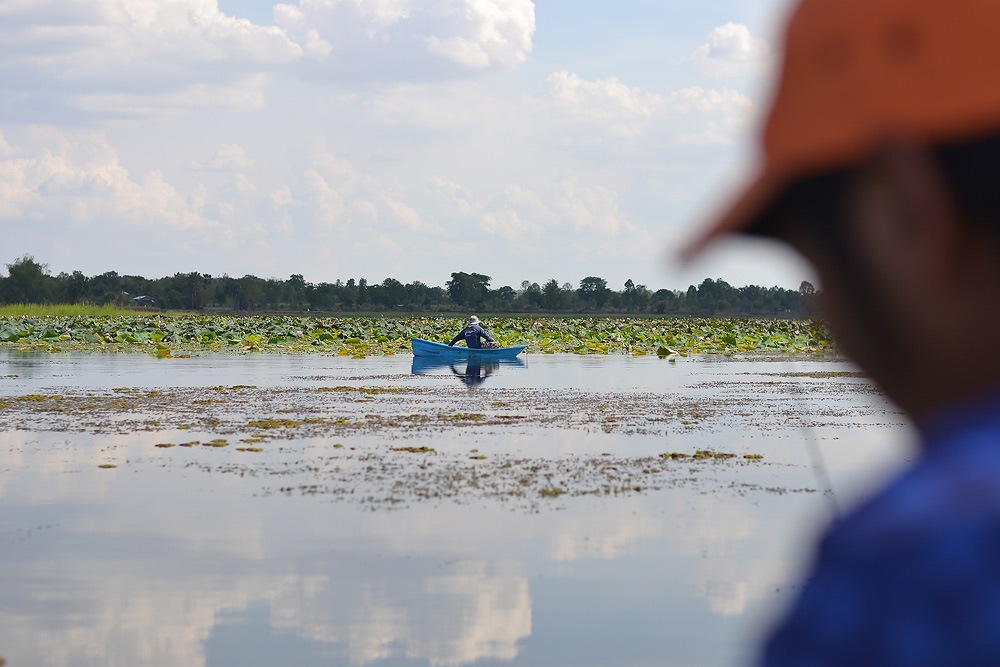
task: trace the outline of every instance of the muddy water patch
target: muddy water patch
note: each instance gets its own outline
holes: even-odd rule
[[[529,509],[582,496],[610,497],[679,488],[718,493],[811,492],[816,487],[803,457],[788,459],[788,449],[801,441],[801,428],[826,430],[829,438],[848,425],[873,422],[890,414],[871,385],[855,372],[821,365],[818,370],[775,372],[773,362],[704,363],[682,370],[629,360],[609,390],[599,391],[599,371],[587,387],[575,386],[580,368],[606,370],[589,359],[557,383],[550,378],[524,386],[468,388],[449,377],[386,372],[384,359],[359,375],[357,364],[338,367],[339,372],[303,373],[283,359],[277,376],[253,372],[258,382],[214,384],[217,374],[206,373],[202,387],[190,383],[101,387],[60,385],[0,398],[0,430],[24,430],[36,433],[119,436],[153,433],[158,456],[106,463],[133,468],[141,463],[256,481],[244,490],[250,496],[306,495],[392,508],[423,502],[498,502]],[[667,390],[653,391],[657,373],[665,374]],[[529,379],[528,369],[517,368],[515,378]]]
[[[777,475],[770,483],[764,481],[769,471],[761,455],[738,455],[730,452],[702,451],[691,455],[668,452],[655,456],[625,457],[608,454],[556,457],[535,457],[505,454],[485,454],[478,447],[449,453],[424,445],[381,448],[350,448],[335,456],[314,453],[307,459],[292,457],[279,461],[214,463],[203,457],[185,464],[211,474],[229,474],[259,478],[264,486],[257,493],[264,496],[276,494],[321,496],[330,500],[358,502],[375,508],[391,508],[425,502],[473,503],[498,502],[519,510],[538,510],[541,506],[552,507],[556,500],[585,496],[614,497],[673,489],[710,493],[780,493],[816,491],[810,487],[791,487]]]
[[[760,427],[784,416],[822,415],[863,419],[886,412],[884,404],[858,402],[857,397],[876,393],[866,383],[783,383],[742,380],[697,383],[682,392],[556,390],[548,389],[486,389],[473,392],[436,387],[322,386],[313,388],[237,386],[124,388],[94,391],[63,387],[56,393],[35,393],[0,397],[0,429],[126,433],[139,430],[210,428],[225,434],[265,434],[269,437],[334,437],[350,433],[379,431],[389,437],[425,434],[458,428],[516,430],[520,427],[550,426],[565,429],[600,430],[628,435],[688,432],[694,427],[704,430]]]
[[[243,490],[249,496],[301,494],[387,507],[423,502],[498,502],[533,508],[540,502],[587,496],[613,497],[682,487],[724,493],[820,491],[806,446],[807,437],[832,442],[849,429],[867,426],[898,427],[901,419],[862,375],[839,361],[776,362],[772,359],[692,359],[670,364],[654,359],[550,359],[497,370],[502,381],[470,389],[447,370],[405,374],[407,360],[277,359],[248,357],[243,359],[181,360],[204,369],[200,385],[192,382],[192,365],[160,367],[140,377],[122,373],[120,385],[93,386],[87,365],[74,358],[64,370],[80,370],[74,385],[73,374],[34,368],[41,381],[0,386],[0,431],[123,437],[151,434],[157,455],[103,463],[129,467],[153,460],[162,467],[262,481]],[[177,369],[182,382],[168,383],[170,368]],[[240,376],[254,381],[223,383],[218,380]]]
[[[73,392],[9,397],[0,414],[0,425],[61,437],[77,433],[96,443],[105,435],[120,439],[146,432],[156,440],[138,457],[135,450],[99,464],[141,470],[144,464],[249,480],[243,491],[248,496],[304,495],[363,504],[375,508],[396,508],[424,502],[499,502],[518,509],[534,510],[582,496],[614,497],[673,489],[736,494],[814,492],[809,475],[787,471],[797,466],[773,457],[762,443],[745,438],[748,428],[771,413],[763,405],[734,412],[731,399],[693,399],[673,394],[534,390],[526,391],[493,390],[474,394],[410,388],[393,392],[360,387],[326,390],[240,386],[202,391],[183,387],[148,391]]]

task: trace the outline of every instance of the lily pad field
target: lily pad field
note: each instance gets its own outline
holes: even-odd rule
[[[0,346],[56,352],[73,350],[149,352],[161,356],[207,352],[267,351],[300,353],[317,352],[359,357],[409,352],[411,337],[446,342],[463,327],[463,319],[419,317],[320,318],[292,316],[164,315],[108,316],[40,316],[0,317]],[[794,353],[821,352],[830,348],[830,337],[821,323],[810,320],[677,318],[556,318],[498,317],[486,319],[487,328],[502,344],[526,344],[530,353],[666,355],[700,353]]]

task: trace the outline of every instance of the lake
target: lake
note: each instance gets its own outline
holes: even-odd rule
[[[657,357],[533,355],[499,366],[427,365],[407,355],[361,358],[312,355],[213,355],[166,359],[137,355],[0,353],[0,652],[9,667],[55,665],[358,665],[731,666],[751,664],[760,636],[794,594],[814,537],[837,512],[863,498],[877,481],[905,464],[912,435],[902,416],[851,365],[836,357]]]

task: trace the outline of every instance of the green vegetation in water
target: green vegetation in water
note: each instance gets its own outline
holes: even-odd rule
[[[300,427],[307,422],[303,420],[281,419],[263,419],[261,420],[253,420],[248,422],[247,426],[251,428],[263,429],[267,430],[274,429],[291,429]]]
[[[692,454],[677,452],[667,452],[660,455],[663,459],[676,461],[691,460],[703,461],[708,460],[725,460],[737,458],[737,454],[728,452],[720,452],[712,450],[699,450]],[[754,461],[763,460],[763,455],[757,454],[747,454],[742,457],[746,460],[750,460]]]
[[[368,395],[376,395],[390,393],[404,393],[410,390],[404,387],[378,387],[374,388],[345,386],[338,386],[334,387],[320,387],[315,390],[318,392],[356,392]]]
[[[439,417],[441,421],[466,422],[479,422],[487,419],[486,414],[474,413],[456,413],[453,415],[441,414]]]
[[[323,353],[357,357],[410,353],[410,338],[447,341],[465,324],[462,319],[417,317],[335,317],[138,314],[131,310],[116,315],[28,313],[0,315],[0,347],[55,352],[73,350],[119,352],[146,352],[168,360],[203,352],[250,352]],[[521,316],[489,318],[487,328],[504,344],[525,344],[530,353],[611,354],[657,355],[663,358],[705,353],[804,353],[825,351],[831,346],[830,337],[821,323],[811,320],[616,317],[612,318],[537,318]],[[358,391],[362,388],[334,388],[327,391]]]
[[[112,305],[98,305],[83,303],[79,304],[8,304],[0,305],[0,317],[12,318],[17,317],[77,317],[81,316],[98,317],[126,317],[136,315],[136,311]]]
[[[311,418],[299,420],[295,419],[267,418],[269,419],[250,420],[246,425],[249,428],[265,430],[294,429],[307,425],[322,426],[363,426],[365,422],[359,422],[341,418],[333,420],[317,418]],[[268,437],[262,434],[255,434],[251,436],[260,439]]]
[[[861,371],[808,371],[804,372],[763,373],[750,374],[752,373],[745,373],[745,375],[760,375],[776,377],[795,378],[824,379],[857,378],[868,378],[867,374]]]

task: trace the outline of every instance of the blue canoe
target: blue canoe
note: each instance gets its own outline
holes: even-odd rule
[[[412,338],[411,343],[414,356],[421,357],[435,357],[451,359],[466,359],[473,358],[481,360],[514,358],[528,346],[524,345],[491,349],[485,348],[476,349],[463,346],[453,346],[417,338]]]

